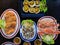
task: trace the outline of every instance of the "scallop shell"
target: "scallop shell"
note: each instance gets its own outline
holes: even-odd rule
[[[30,0],[29,4],[30,7],[34,7],[35,6],[35,1],[31,1]],[[32,6],[30,3],[33,2],[34,2],[34,4]]]
[[[35,6],[38,7],[40,6],[40,3],[39,2],[41,1],[38,1],[39,4],[37,6],[36,4],[36,0],[35,2]]]
[[[23,11],[27,13],[29,10],[29,9],[28,5],[24,5],[23,7]],[[27,10],[24,9],[27,8]]]

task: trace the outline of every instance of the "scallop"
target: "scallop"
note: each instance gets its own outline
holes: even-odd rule
[[[23,2],[23,5],[28,5],[29,4],[29,0],[28,2],[27,0]]]
[[[30,13],[34,13],[35,9],[36,8],[30,7],[29,10]]]
[[[35,1],[35,6],[38,7],[40,6],[40,1]]]
[[[41,11],[40,10],[39,7],[35,7],[35,9],[34,13],[37,14]]]
[[[2,29],[1,33],[3,36],[4,37],[8,39],[10,39],[14,37],[14,35],[15,37],[18,32],[20,27],[20,18],[18,13],[13,9],[8,9],[4,11],[1,16],[1,19],[5,20],[5,27],[6,28]]]
[[[27,13],[29,10],[29,6],[28,5],[24,5],[23,7],[23,11]]]
[[[34,7],[35,5],[35,1],[30,1],[29,4],[30,7]]]

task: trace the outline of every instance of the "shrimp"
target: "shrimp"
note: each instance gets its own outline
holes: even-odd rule
[[[60,31],[58,30],[54,30],[50,28],[45,28],[45,30],[44,28],[42,32],[42,30],[39,32],[37,33],[41,35],[48,34],[60,34]]]

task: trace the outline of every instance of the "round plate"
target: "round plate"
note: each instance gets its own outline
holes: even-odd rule
[[[1,45],[17,45],[11,42],[5,42]]]
[[[48,19],[48,18],[52,19],[55,23],[57,28],[55,29],[58,30],[57,21],[54,17],[50,16],[43,16],[45,17],[41,17],[38,21],[46,18]],[[54,34],[54,38],[53,36],[54,40],[57,40],[55,39],[59,36]],[[38,35],[39,38],[42,38],[42,36]],[[37,34],[39,31],[37,26],[37,28]],[[37,21],[37,25],[38,27],[38,23]]]
[[[1,19],[3,19],[4,15],[7,11],[10,11],[14,13],[16,17],[16,21],[17,19],[16,23],[17,22],[15,31],[10,35],[5,34],[4,29],[1,30],[1,34],[4,35],[2,36],[8,39],[10,39],[14,37],[14,35],[15,37],[18,32],[20,27],[20,18],[18,13],[13,9],[8,9],[4,11],[1,16]]]
[[[21,44],[21,40],[20,37],[15,37],[13,40],[13,42],[17,45]],[[17,39],[18,41],[19,42],[16,41]]]
[[[23,34],[22,33],[22,28],[23,26],[20,27],[20,35],[21,39],[27,42],[29,42],[35,40],[37,36],[37,27],[35,22],[34,24],[34,36],[30,39],[28,39],[24,38]]]

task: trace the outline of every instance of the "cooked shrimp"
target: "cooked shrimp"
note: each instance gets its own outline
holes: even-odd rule
[[[42,31],[41,31],[37,33],[41,35],[48,34],[60,34],[60,31],[58,30],[54,30],[51,28],[46,28]]]

